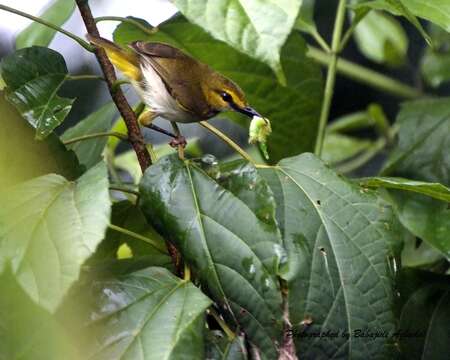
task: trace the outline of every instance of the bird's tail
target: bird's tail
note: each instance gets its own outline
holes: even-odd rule
[[[111,61],[124,75],[133,80],[139,81],[141,77],[141,72],[140,68],[138,55],[131,52],[123,49],[114,43],[106,39],[99,37],[93,36],[88,34],[87,37],[88,41],[94,45],[105,50],[108,57]]]

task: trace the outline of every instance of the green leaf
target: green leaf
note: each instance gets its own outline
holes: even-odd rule
[[[64,142],[65,141],[78,137],[91,134],[107,132],[111,130],[117,110],[113,102],[109,102],[96,111],[94,112],[71,128],[65,131],[61,138]],[[105,136],[87,140],[79,141],[69,145],[67,147],[75,152],[80,162],[89,169],[102,160],[102,154],[107,142],[108,138]]]
[[[325,138],[323,150],[322,159],[326,162],[332,164],[336,164],[343,161],[347,160],[359,154],[363,151],[368,149],[373,143],[372,141],[358,138],[337,133],[328,133]]]
[[[411,24],[415,26],[430,46],[432,43],[430,36],[426,33],[421,24],[415,16],[424,18],[433,22],[443,20],[439,14],[437,14],[438,8],[433,9],[435,5],[429,6],[429,0],[372,0],[374,1],[360,2],[352,8],[368,8],[387,11],[394,15],[405,17]],[[439,9],[445,10],[445,6],[443,3],[448,0],[432,0],[435,2],[443,2],[439,6]],[[444,14],[442,18],[446,18]],[[444,25],[448,27],[448,24]]]
[[[317,31],[316,25],[314,21],[314,14],[315,0],[302,0],[298,16],[295,23],[295,29],[311,34]]]
[[[187,19],[193,23],[202,27],[215,38],[225,42],[240,51],[271,66],[277,73],[280,69],[280,52],[283,45],[286,41],[295,23],[302,0],[284,0],[276,2],[269,1],[263,2],[255,0],[176,0],[173,2]]]
[[[449,276],[438,276],[429,274],[427,282],[424,286],[418,287],[416,282],[414,289],[408,298],[401,312],[399,331],[399,347],[404,357],[408,359],[437,359],[445,357],[450,351],[450,328],[448,325],[450,321],[450,295]]]
[[[418,180],[441,183],[450,187],[450,157],[448,156],[450,147],[450,98],[440,98],[442,99],[422,100],[404,103],[396,121],[399,126],[398,144],[392,153],[383,171],[383,175],[396,175]]]
[[[183,17],[176,17],[158,26],[158,30],[152,35],[136,29],[134,25],[126,23],[120,24],[114,33],[114,40],[123,45],[135,40],[159,41],[169,43],[182,49],[197,59],[208,64],[213,68],[236,82],[246,93],[249,103],[264,116],[270,119],[273,131],[268,142],[270,161],[277,161],[283,157],[313,150],[317,131],[322,99],[322,80],[321,71],[318,65],[306,57],[306,44],[299,34],[292,34],[283,48],[281,54],[281,63],[287,79],[287,86],[280,85],[269,67],[238,52],[224,43],[214,39],[199,27],[188,22]],[[249,120],[241,115],[230,113],[230,117],[235,121],[247,127]],[[285,146],[288,138],[290,146]]]
[[[71,360],[80,359],[75,356],[76,352],[73,342],[61,324],[57,321],[56,317],[46,311],[32,301],[17,283],[8,270],[7,272],[0,275],[0,316],[0,360],[9,360],[13,359],[32,360],[64,359]]]
[[[450,81],[450,34],[439,27],[435,26],[431,26],[430,32],[434,43],[434,49],[430,48],[427,48],[421,62],[421,71],[423,76],[427,83],[434,87],[438,87],[442,84]]]
[[[435,52],[431,49],[427,49],[425,56],[422,61],[421,66],[421,70],[423,75],[425,79],[430,85],[434,87],[438,87],[442,84],[450,81],[450,53],[441,53]]]
[[[247,351],[244,344],[244,339],[238,336],[236,336],[233,340],[229,340],[224,334],[218,331],[212,331],[207,333],[206,354],[206,359],[211,360],[244,360],[248,359],[247,355]]]
[[[180,359],[204,359],[204,342],[202,334],[205,326],[205,310],[212,303],[203,293],[190,282],[181,280],[173,275],[166,269],[153,267],[138,271],[127,275],[95,281],[95,285],[85,292],[91,296],[89,303],[94,304],[84,319],[88,326],[81,331],[91,334],[84,349],[87,358],[100,360],[105,359],[156,360],[163,359],[173,360]]]
[[[56,31],[48,27],[36,22],[33,22],[16,36],[16,49],[26,48],[34,45],[41,46],[48,46],[54,38]],[[38,17],[58,26],[63,25],[71,16],[75,8],[75,2],[72,0],[56,0]]]
[[[403,226],[407,228],[414,235],[425,241],[443,254],[448,259],[450,259],[450,208],[447,202],[440,201],[429,198],[422,195],[415,195],[408,194],[398,191],[390,191],[391,202],[393,203],[399,219]]]
[[[408,41],[407,35],[398,21],[389,15],[376,11],[371,11],[363,18],[354,30],[354,37],[359,50],[369,59],[375,62],[395,66],[403,65],[407,59]]]
[[[254,166],[243,160],[239,160],[221,164],[217,172],[212,174],[212,177],[221,185],[232,193],[246,204],[261,221],[273,227],[274,231],[278,231],[275,218],[275,200],[272,191],[263,177],[262,177]]]
[[[13,106],[6,101],[3,92],[0,92],[0,103],[1,123],[2,129],[0,132],[0,171],[2,175],[0,178],[0,195],[11,186],[24,181],[49,173],[56,173],[64,176],[69,179],[74,179],[82,174],[76,156],[72,151],[68,151],[60,141],[56,135],[52,134],[43,141],[36,141],[34,138],[34,131],[30,125],[25,121],[21,117]]]
[[[163,158],[146,171],[140,185],[141,201],[143,210],[149,221],[159,231],[166,235],[177,247],[185,259],[193,268],[200,281],[211,296],[221,308],[232,313],[231,318],[239,324],[247,335],[250,341],[260,349],[264,359],[274,359],[277,353],[277,344],[280,340],[282,332],[281,323],[282,319],[281,296],[276,275],[283,252],[278,232],[258,219],[245,203],[220,186],[196,166],[187,161],[183,162],[176,155]]]
[[[420,181],[416,181],[408,179],[391,177],[372,177],[368,178],[357,179],[360,185],[366,187],[382,187],[386,188],[397,189],[414,192],[422,194],[441,200],[445,201],[450,202],[450,189],[443,185],[439,183],[429,183]]]
[[[4,58],[1,63],[1,68],[3,79],[7,85],[6,92],[6,97],[18,110],[21,114],[32,126],[36,128],[36,138],[42,139],[48,136],[65,118],[72,107],[73,99],[63,98],[57,95],[58,90],[67,78],[67,68],[63,57],[55,51],[47,48],[32,46],[34,47],[19,50]]]
[[[289,257],[289,270],[284,276],[289,286],[289,311],[299,358],[382,358],[387,351],[389,339],[381,337],[373,338],[355,337],[354,330],[368,328],[390,333],[394,328],[392,277],[388,269],[388,258],[393,255],[388,249],[398,244],[397,224],[388,205],[369,191],[364,191],[328,168],[312,154],[304,154],[300,156],[282,160],[277,166],[260,170],[269,182],[277,201],[277,216]],[[337,337],[317,338],[312,334],[329,331],[338,333]],[[308,326],[302,326],[303,321],[312,323]]]
[[[13,273],[22,287],[33,300],[49,311],[54,311],[71,285],[78,277],[81,265],[94,251],[99,242],[103,239],[106,228],[109,222],[110,206],[106,165],[100,164],[86,173],[74,183],[58,175],[52,174],[40,177],[15,186],[2,196],[2,206],[0,210],[0,255],[0,270],[5,262],[9,262]]]

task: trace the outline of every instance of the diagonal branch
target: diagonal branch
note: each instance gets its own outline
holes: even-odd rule
[[[114,84],[117,80],[113,66],[107,57],[105,51],[97,48],[95,54],[99,63],[107,83],[111,96],[124,120],[128,130],[128,138],[137,156],[141,168],[143,172],[151,165],[151,157],[145,145],[143,137],[138,124],[136,116],[120,88],[114,88]],[[100,36],[97,27],[87,0],[76,0],[77,5],[86,27],[88,34],[95,36]]]
[[[116,86],[117,80],[113,66],[109,60],[104,50],[97,48],[95,54],[103,72],[107,83],[110,94],[124,120],[128,130],[128,140],[131,144],[137,156],[141,168],[143,172],[151,165],[152,161],[149,153],[144,141],[135,113],[127,101],[120,87]],[[95,36],[100,36],[98,29],[87,0],[75,0],[86,27],[88,34]],[[166,245],[175,267],[178,273],[181,273],[180,267],[182,260],[178,251],[170,242],[166,240]]]

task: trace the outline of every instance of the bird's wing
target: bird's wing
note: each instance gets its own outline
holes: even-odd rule
[[[204,65],[199,63],[191,57],[180,50],[169,45],[161,43],[152,43],[137,41],[129,45],[148,62],[161,78],[169,92],[185,110],[194,114],[202,119],[209,117],[212,111],[207,102],[201,86],[200,80],[202,76],[206,76],[202,72],[210,70]]]
[[[90,35],[87,35],[88,40],[97,47],[102,48],[106,51],[108,57],[114,65],[128,77],[136,81],[140,81],[141,72],[139,66],[138,56],[130,51],[127,51],[119,47],[119,46],[108,40],[103,38]]]

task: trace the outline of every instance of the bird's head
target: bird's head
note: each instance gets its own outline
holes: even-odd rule
[[[255,116],[262,117],[258,112],[248,105],[245,95],[238,85],[237,85],[232,81],[218,73],[214,73],[210,76],[206,87],[204,90],[208,103],[218,112],[227,111],[231,110],[241,113],[251,118]]]

